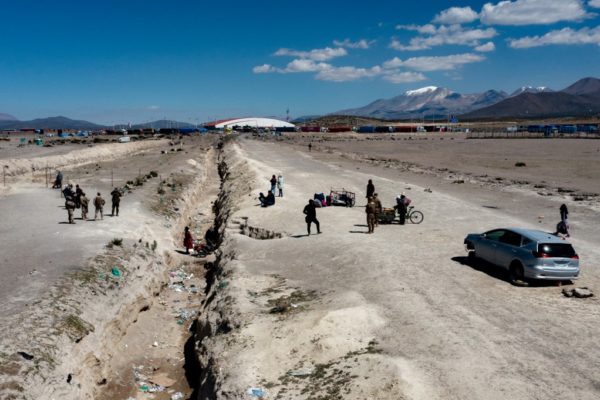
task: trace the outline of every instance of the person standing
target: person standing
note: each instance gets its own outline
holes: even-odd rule
[[[68,223],[71,224],[75,224],[74,219],[74,211],[76,207],[75,202],[72,196],[68,196],[70,197],[66,197],[65,206],[68,212]]]
[[[63,175],[61,171],[57,170],[57,174],[53,185],[53,189],[61,189],[62,187]]]
[[[397,206],[396,206],[399,216],[399,221],[400,225],[404,225],[405,223],[407,208],[411,201],[403,194],[396,196],[396,198]]]
[[[274,195],[276,192],[277,179],[275,175],[272,175],[272,178],[270,180],[271,187],[271,191]]]
[[[368,197],[368,201],[366,207],[366,215],[367,219],[368,231],[369,234],[374,233],[375,223],[376,208],[376,204],[374,200],[372,196]]]
[[[378,225],[379,217],[382,211],[383,211],[383,207],[381,202],[379,198],[377,193],[374,193],[373,198],[374,201],[376,206],[375,219],[375,226],[377,227]]]
[[[564,204],[563,203],[560,207],[560,213],[561,221],[564,221],[568,219],[568,216],[569,212],[567,206]]]
[[[375,192],[375,188],[371,178],[370,180],[369,178],[366,190],[366,198],[373,197],[373,196]]]
[[[309,236],[311,233],[311,223],[315,223],[317,230],[318,235],[321,233],[320,228],[320,224],[316,217],[316,208],[313,200],[309,198],[308,204],[304,208],[303,212],[305,215],[305,221],[307,224],[307,231]]]
[[[186,254],[190,254],[189,249],[193,249],[193,238],[191,233],[189,229],[190,228],[186,226],[184,230],[184,240],[183,242],[185,249]]]
[[[94,200],[95,212],[95,216],[94,220],[96,220],[98,216],[99,213],[100,215],[101,220],[103,220],[103,207],[105,204],[105,200],[101,197],[101,193],[99,192],[98,191],[97,195]]]
[[[312,148],[312,142],[309,142],[308,147],[308,151],[311,152]]]
[[[279,174],[277,178],[278,197],[283,197],[284,179],[282,175],[283,174]]]
[[[112,207],[111,216],[118,216],[119,214],[119,207],[120,203],[121,193],[118,188],[114,188],[112,192],[111,193],[112,203]],[[115,213],[116,210],[116,215]]]
[[[87,216],[89,203],[89,199],[86,196],[84,192],[82,192],[80,197],[81,213],[81,219],[83,220],[87,220]]]

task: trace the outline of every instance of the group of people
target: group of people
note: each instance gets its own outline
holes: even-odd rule
[[[260,202],[262,207],[266,207],[271,206],[275,204],[275,196],[277,193],[277,197],[283,197],[284,181],[282,174],[277,175],[279,176],[273,175],[269,181],[270,183],[270,188],[266,196],[261,192],[258,198]]]
[[[383,210],[383,207],[378,195],[375,191],[375,187],[371,179],[369,179],[366,190],[367,203],[365,211],[366,211],[367,218],[368,234],[373,233],[376,226],[378,227],[379,217]],[[400,225],[404,225],[406,220],[406,216],[411,200],[403,193],[396,196],[396,204],[394,208],[398,215]]]
[[[75,209],[81,209],[81,220],[88,220],[89,200],[86,194],[77,183],[73,189],[73,184],[69,183],[62,190],[62,194],[65,199],[65,207],[68,213],[68,224],[75,224],[74,219]],[[100,192],[97,192],[97,196],[93,199],[93,203],[95,210],[94,221],[100,216],[101,221],[103,218],[105,201]],[[112,209],[111,216],[118,216],[119,212],[120,200],[122,196],[122,192],[118,188],[114,188],[111,193],[112,205]],[[59,171],[52,188],[61,188],[62,182],[62,173]]]

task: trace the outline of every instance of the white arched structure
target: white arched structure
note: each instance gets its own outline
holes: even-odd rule
[[[294,128],[295,125],[285,121],[275,119],[258,117],[250,117],[248,118],[242,118],[218,121],[212,124],[206,124],[209,126],[213,125],[215,129],[222,129],[231,128],[237,126],[242,127],[247,126],[255,128]]]

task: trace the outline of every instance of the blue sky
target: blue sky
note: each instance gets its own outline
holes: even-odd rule
[[[600,0],[427,1],[373,0],[368,1],[308,0],[300,2],[274,0],[202,2],[198,1],[58,1],[0,0],[2,27],[0,39],[0,113],[9,113],[22,120],[58,115],[108,124],[135,123],[164,118],[190,122],[249,115],[284,116],[288,106],[292,117],[326,113],[345,108],[361,106],[376,99],[395,96],[407,90],[431,85],[447,87],[461,93],[498,89],[510,92],[523,85],[544,86],[559,90],[585,76],[600,76]]]

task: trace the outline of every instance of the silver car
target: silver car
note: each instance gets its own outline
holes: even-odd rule
[[[478,258],[509,270],[512,283],[528,279],[551,280],[574,280],[578,278],[580,273],[579,258],[572,245],[558,237],[542,231],[518,228],[495,229],[481,234],[470,234],[463,240],[470,259]]]

